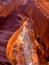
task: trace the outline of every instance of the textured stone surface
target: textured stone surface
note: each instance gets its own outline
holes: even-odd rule
[[[28,30],[25,26],[21,26],[12,36],[9,40],[7,46],[7,51],[6,49],[7,55],[7,56],[12,65],[17,65],[15,64],[22,65],[29,65],[27,64],[31,65],[29,64],[38,65],[39,64],[38,55],[37,57],[36,46],[35,48],[34,43],[35,42],[31,41],[31,39],[29,35],[29,30],[28,32],[29,28]],[[9,51],[10,49],[10,53]],[[18,58],[19,58],[19,59],[18,60]]]
[[[12,0],[0,0],[0,17],[4,17],[8,15],[13,11],[13,6],[14,8]]]
[[[6,46],[8,41],[11,36],[21,26],[21,17],[18,16],[18,14],[15,11],[13,13],[5,18],[0,18],[0,61],[8,62],[7,57],[6,57]],[[16,15],[17,15],[17,16]],[[17,16],[18,16],[18,17]]]
[[[20,12],[22,16],[23,14],[28,17],[32,16],[32,18],[34,21],[36,29],[36,33],[39,35],[39,38],[35,38],[38,40],[34,42],[38,42],[36,43],[35,44],[36,48],[37,46],[37,51],[40,63],[40,65],[45,65],[49,65],[49,63],[47,64],[47,61],[49,61],[49,8],[48,4],[49,6],[49,1],[47,0],[39,0],[41,1],[37,0],[31,0],[31,2],[28,1],[28,5],[25,6],[25,8],[22,4],[20,7],[20,0],[18,3],[18,0],[16,0],[15,4],[16,10],[13,12],[11,13],[13,14],[11,14],[5,18],[2,18],[0,17],[0,52],[1,52],[0,55],[0,61],[8,62],[8,61],[6,57],[6,51],[5,53],[7,42],[13,33],[20,27],[21,23],[22,22],[18,21],[18,19],[21,20],[21,19],[17,17],[17,13],[15,11],[19,12],[19,14]],[[1,1],[3,0],[0,0],[0,12],[3,11],[2,10],[1,5]],[[6,16],[8,12],[6,14],[2,15],[1,12],[0,15],[1,17],[1,15],[4,16]],[[13,10],[9,10],[11,11]],[[39,40],[40,38],[40,42]]]
[[[40,40],[44,42],[42,44],[44,43],[45,45],[44,55],[43,58],[45,56],[46,61],[49,61],[48,58],[49,60],[49,50],[48,52],[49,48],[49,9],[48,4],[49,6],[49,1],[47,0],[34,0],[32,1],[33,7],[33,12],[32,17],[34,21],[36,29],[36,34],[38,34],[40,39],[42,39]],[[43,61],[42,58],[41,60]],[[44,45],[42,45],[42,46],[43,46]]]

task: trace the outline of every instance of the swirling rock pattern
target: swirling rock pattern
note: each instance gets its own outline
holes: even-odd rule
[[[7,46],[7,51],[6,49],[7,56],[12,65],[29,65],[27,64],[31,65],[29,64],[34,65],[39,65],[39,62],[36,50],[36,46],[35,48],[33,41],[32,43],[30,36],[29,35],[28,27],[27,29],[26,27],[22,25],[12,36],[9,40]],[[10,53],[9,51],[10,49]]]
[[[48,59],[49,57],[49,50],[48,52],[49,46],[49,9],[48,4],[49,6],[49,1],[47,0],[34,0],[32,1],[33,7],[33,11],[32,18],[33,18],[36,29],[36,34],[38,34],[40,39],[44,42],[46,49],[45,47],[44,53],[46,60],[49,61]],[[42,42],[42,44],[43,44],[43,43]]]
[[[23,14],[28,17],[32,17],[33,21],[34,19],[34,23],[36,30],[35,29],[36,32],[35,33],[39,35],[36,35],[40,37],[38,38],[37,39],[39,43],[36,45],[36,44],[35,42],[35,46],[38,46],[37,49],[37,51],[40,62],[41,65],[44,64],[42,65],[46,64],[47,65],[48,65],[49,63],[47,64],[46,63],[46,61],[49,61],[49,8],[48,4],[49,6],[49,1],[47,0],[30,0],[31,2],[28,1],[28,4],[24,6],[23,4],[21,5],[19,1],[18,3],[18,0],[15,1],[15,6],[16,10],[14,10],[22,14],[20,15],[24,15]],[[9,13],[11,12],[4,13],[8,10],[7,9],[4,10],[3,12],[3,9],[8,7],[5,6],[8,6],[9,4],[9,8],[8,9],[10,9],[8,11],[12,11],[13,10],[13,7],[12,8],[11,10],[10,8],[12,7],[10,6],[11,4],[10,3],[12,2],[7,0],[6,1],[5,3],[5,0],[3,1],[4,0],[0,0],[0,17],[3,17],[8,16],[6,18],[0,18],[0,49],[1,47],[0,52],[1,52],[0,55],[0,61],[8,62],[7,58],[6,57],[6,53],[5,55],[6,51],[5,53],[6,48],[6,44],[9,38],[10,38],[14,31],[15,31],[20,27],[21,23],[19,20],[21,20],[18,16],[17,18],[17,13],[13,12],[15,13],[12,12],[12,14]],[[9,16],[6,15],[10,14]],[[12,6],[14,5],[12,3]],[[40,38],[40,42],[39,40]],[[44,51],[43,49],[44,47]],[[31,27],[32,29],[32,26]]]

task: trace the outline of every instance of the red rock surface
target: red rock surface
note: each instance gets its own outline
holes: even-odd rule
[[[16,65],[16,64],[20,65],[18,64],[22,65],[26,65],[30,64],[37,65],[39,64],[38,56],[36,50],[36,46],[35,48],[34,43],[31,39],[29,34],[30,30],[29,28],[31,28],[27,26],[26,28],[26,25],[28,24],[27,22],[25,26],[25,24],[23,22],[24,25],[23,25],[15,32],[14,33],[9,40],[7,46],[6,53],[8,58],[12,65]],[[32,26],[34,25],[30,23]],[[33,35],[33,34],[34,33],[30,34]],[[9,51],[10,49],[10,53]],[[30,21],[29,20],[29,22],[30,22]],[[32,29],[32,31],[33,31],[33,30]],[[19,58],[19,59],[18,60],[18,58]]]
[[[5,17],[10,14],[13,10],[13,4],[12,0],[0,0],[0,17]]]
[[[49,50],[48,52],[49,48],[49,9],[48,4],[49,6],[49,1],[45,0],[39,0],[41,1],[35,0],[32,1],[33,7],[33,12],[32,17],[34,21],[36,29],[35,27],[36,31],[37,35],[38,34],[40,38],[44,43],[46,47],[44,51],[45,56],[46,60],[49,60],[48,57],[49,59]],[[43,43],[42,42],[42,44],[43,44]]]
[[[15,4],[14,6],[16,7],[14,9],[16,10],[12,12],[10,15],[7,16],[6,18],[2,18],[2,17],[0,17],[0,47],[1,48],[0,51],[1,53],[0,53],[0,61],[8,62],[7,57],[6,57],[6,53],[5,50],[6,50],[6,45],[7,45],[7,42],[11,36],[14,33],[14,31],[16,31],[20,27],[21,23],[19,22],[21,19],[17,17],[17,12],[19,12],[19,15],[21,13],[21,15],[24,15],[28,17],[32,17],[33,20],[34,20],[35,26],[36,27],[36,34],[38,34],[39,35],[39,37],[41,39],[42,42],[45,42],[41,44],[44,45],[47,47],[45,48],[46,50],[44,50],[45,57],[47,61],[49,60],[49,6],[48,6],[49,5],[49,2],[48,1],[42,0],[39,1],[39,0],[31,0],[31,5],[30,2],[28,0],[29,4],[25,7],[21,5],[20,7],[20,1],[18,2],[18,0],[15,1],[15,2],[13,1]],[[39,52],[38,52],[41,57],[41,55],[40,54],[42,54],[41,48],[40,49]],[[45,60],[43,59],[43,57],[42,58],[40,57],[41,59],[43,59],[42,61],[44,61],[42,62],[44,64],[43,62],[45,62]],[[0,16],[2,15],[0,12]],[[18,21],[18,19],[20,20]],[[0,9],[1,10],[2,8]],[[16,4],[16,3],[18,3]],[[8,15],[6,14],[6,15]],[[42,56],[44,56],[42,55]],[[1,1],[1,0],[0,0]],[[40,46],[39,46],[40,47]],[[3,50],[4,49],[4,50]],[[45,64],[46,64],[46,63]]]
[[[8,62],[7,58],[6,57],[6,47],[8,40],[14,32],[15,31],[21,26],[21,16],[19,20],[19,17],[15,16],[18,14],[14,12],[5,18],[0,18],[0,61],[3,61]],[[19,24],[19,22],[20,22],[20,23]]]

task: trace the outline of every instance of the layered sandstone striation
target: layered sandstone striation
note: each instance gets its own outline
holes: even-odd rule
[[[37,35],[39,35],[39,37],[43,43],[42,44],[42,48],[45,44],[45,46],[44,49],[45,47],[44,52],[44,56],[42,57],[45,57],[46,61],[49,61],[49,50],[48,52],[49,48],[49,1],[47,0],[43,0],[37,1],[39,0],[34,0],[32,1],[33,7],[33,12],[32,17],[34,21],[36,32]],[[39,44],[40,44],[40,43],[39,42]],[[44,45],[43,46],[43,44],[44,44]]]

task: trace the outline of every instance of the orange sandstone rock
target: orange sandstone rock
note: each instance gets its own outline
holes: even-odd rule
[[[12,0],[0,0],[0,17],[5,17],[10,14],[13,10],[13,6],[14,8]]]

